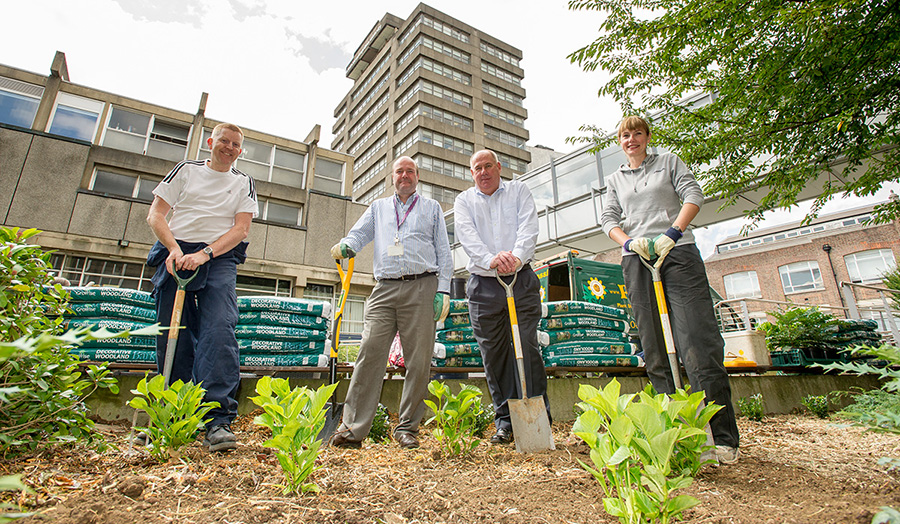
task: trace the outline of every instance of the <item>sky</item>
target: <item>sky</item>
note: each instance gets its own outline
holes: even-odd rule
[[[333,110],[354,83],[344,75],[346,66],[371,27],[388,12],[405,20],[420,2],[412,0],[369,1],[347,0],[320,2],[291,0],[30,0],[4,5],[4,30],[0,32],[0,60],[2,64],[47,75],[56,50],[66,53],[70,82],[190,113],[196,113],[203,92],[209,93],[206,115],[213,119],[233,122],[245,128],[302,141],[316,124],[321,125],[321,143],[328,148],[332,142]],[[542,145],[567,153],[577,148],[565,140],[581,134],[578,128],[587,123],[608,131],[613,131],[622,113],[612,100],[597,97],[605,74],[584,72],[565,57],[594,40],[601,22],[600,13],[568,10],[566,0],[431,0],[425,3],[522,50],[529,146]],[[698,244],[705,258],[719,240],[738,233],[743,223],[731,221],[698,230]],[[801,219],[805,213],[803,206],[789,212],[772,213],[765,226]],[[845,199],[826,206],[826,212],[865,204],[869,200]],[[875,200],[887,199],[886,189]]]

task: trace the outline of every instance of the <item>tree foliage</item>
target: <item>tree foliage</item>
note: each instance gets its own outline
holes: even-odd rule
[[[653,121],[655,139],[695,167],[708,193],[722,196],[727,203],[735,203],[748,188],[767,186],[748,217],[757,221],[766,210],[792,206],[803,198],[802,189],[815,178],[824,184],[824,191],[816,200],[809,215],[814,216],[829,197],[838,194],[864,196],[873,194],[885,181],[897,180],[900,170],[900,115],[897,111],[900,97],[900,0],[733,0],[708,3],[695,0],[570,0],[569,9],[598,11],[605,15],[598,39],[568,56],[586,71],[603,70],[612,76],[598,94],[615,98],[625,114],[665,115]],[[900,216],[900,203],[893,201],[876,207],[877,222]],[[607,141],[596,127],[588,125],[581,128],[596,135],[586,138],[604,146]],[[689,103],[697,93],[713,93],[712,101],[705,105]]]

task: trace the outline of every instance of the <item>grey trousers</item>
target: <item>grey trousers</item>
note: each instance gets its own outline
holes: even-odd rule
[[[395,436],[401,433],[416,434],[425,411],[425,400],[431,369],[431,362],[435,341],[435,327],[433,302],[438,283],[435,274],[410,281],[381,280],[377,283],[367,302],[360,350],[351,379],[343,412],[341,433],[349,430],[351,441],[362,441],[369,434],[380,397],[391,344],[399,330],[406,370],[399,410],[399,423],[394,432]]]
[[[677,245],[666,258],[661,268],[661,277],[668,307],[676,351],[684,367],[693,391],[705,391],[707,402],[713,401],[724,407],[709,422],[716,444],[737,447],[739,440],[727,371],[724,366],[724,344],[715,316],[704,264],[695,244]],[[675,387],[667,356],[651,274],[642,264],[637,254],[621,258],[627,292],[638,327],[647,373],[655,389],[661,393],[674,394]]]
[[[495,411],[495,428],[511,430],[511,423],[508,400],[523,398],[513,346],[508,305],[505,291],[494,277],[470,275],[467,285],[467,293],[471,325],[482,355],[488,388],[491,395]],[[526,266],[519,271],[513,292],[522,347],[527,393],[529,398],[543,396],[549,417],[549,401],[547,395],[547,376],[538,342],[537,329],[541,314],[540,283],[530,266]],[[512,277],[503,277],[508,284]]]

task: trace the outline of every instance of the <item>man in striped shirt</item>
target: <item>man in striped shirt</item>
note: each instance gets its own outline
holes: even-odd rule
[[[179,336],[170,380],[200,383],[206,391],[204,402],[219,402],[219,407],[211,409],[204,443],[212,452],[236,449],[236,440],[230,426],[237,414],[237,391],[240,380],[239,353],[234,331],[238,317],[236,297],[236,266],[246,259],[247,238],[252,218],[259,214],[253,179],[232,166],[242,151],[243,132],[236,125],[224,123],[216,126],[208,140],[211,159],[180,162],[154,190],[154,197],[147,219],[158,239],[148,255],[147,265],[158,267],[153,279],[158,321],[165,326],[170,322],[177,285],[170,275],[183,270],[182,277],[197,271],[197,277],[188,285],[181,325],[187,327]],[[161,334],[157,340],[157,366],[161,373],[165,357],[167,337]],[[171,209],[172,217],[168,222],[165,217]]]
[[[450,248],[441,206],[434,200],[417,194],[418,170],[412,158],[404,156],[395,161],[392,176],[395,195],[374,201],[345,237],[330,250],[335,259],[352,257],[370,242],[374,242],[374,273],[377,283],[367,303],[362,341],[346,399],[341,426],[335,435],[331,445],[356,448],[369,433],[378,403],[392,340],[399,330],[406,370],[397,426],[394,431],[394,438],[402,448],[418,448],[418,427],[425,410],[424,400],[429,379],[435,338],[435,322],[445,320],[449,307],[449,290],[452,268]]]

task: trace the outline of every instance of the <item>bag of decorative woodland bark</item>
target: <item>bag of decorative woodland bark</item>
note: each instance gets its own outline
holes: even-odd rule
[[[538,331],[538,339],[541,346],[548,346],[554,344],[572,341],[591,341],[614,342],[628,342],[628,336],[623,332],[617,331],[587,328],[587,329],[554,330],[546,331]]]
[[[239,311],[272,311],[310,315],[314,316],[331,317],[331,304],[324,301],[298,298],[276,297],[244,296],[237,299]]]
[[[544,331],[560,329],[566,329],[593,328],[627,332],[629,327],[627,322],[622,320],[615,320],[589,315],[569,315],[547,318],[542,318],[539,322],[539,329]]]
[[[614,320],[627,320],[627,313],[622,309],[611,306],[580,301],[557,301],[542,303],[542,318],[571,315],[591,315]]]
[[[314,341],[308,340],[304,341],[296,340],[261,340],[237,338],[239,350],[241,354],[298,354],[307,355],[330,354],[330,343],[327,339]]]

